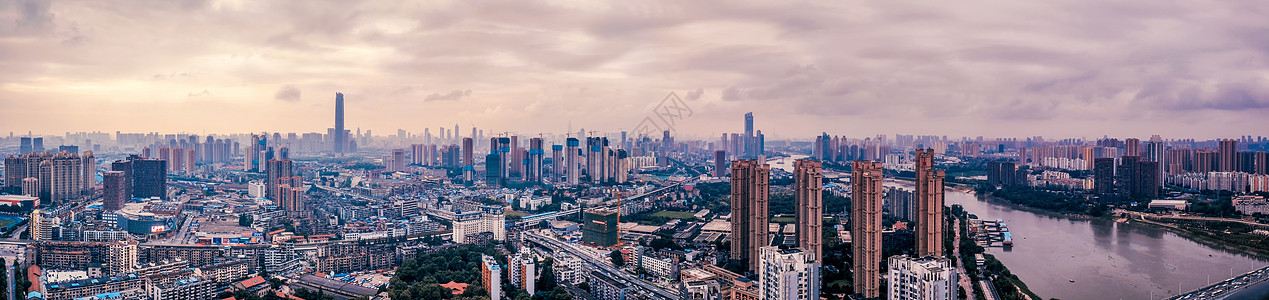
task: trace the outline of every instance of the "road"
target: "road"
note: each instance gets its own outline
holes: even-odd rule
[[[1196,216],[1165,215],[1161,215],[1116,209],[1113,211],[1118,214],[1129,214],[1141,218],[1169,219],[1186,220],[1212,221],[1231,222],[1245,224],[1254,228],[1269,229],[1269,224],[1263,224],[1241,219],[1223,218]]]
[[[28,221],[28,223],[21,226],[16,229],[8,238],[13,239],[17,239],[20,237],[21,233],[26,231],[28,227],[29,223]]]
[[[13,273],[13,267],[12,261],[6,258],[5,270],[7,282],[5,299],[14,300],[13,290],[15,289]]]
[[[636,277],[631,274],[622,271],[608,263],[600,261],[592,256],[584,253],[574,245],[565,243],[550,237],[547,237],[530,232],[524,232],[523,236],[541,245],[546,246],[554,251],[563,250],[580,258],[585,262],[595,267],[595,269],[605,272],[621,282],[638,286],[642,290],[651,292],[655,296],[665,299],[680,299],[679,295]]]
[[[974,294],[974,290],[972,287],[973,279],[969,277],[965,266],[964,259],[956,259],[959,282],[958,283],[960,287],[964,289],[966,293],[966,299],[975,299]],[[961,218],[954,218],[955,222],[953,227],[956,235],[953,241],[954,249],[953,255],[960,255],[961,249],[959,248],[960,240],[963,237],[959,235],[959,229],[961,225]],[[965,256],[959,256],[962,258]]]

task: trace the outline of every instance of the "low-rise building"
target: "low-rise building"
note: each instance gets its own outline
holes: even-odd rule
[[[211,299],[216,295],[215,282],[198,277],[187,277],[181,279],[162,284],[153,284],[149,286],[149,294],[152,300],[192,300]]]

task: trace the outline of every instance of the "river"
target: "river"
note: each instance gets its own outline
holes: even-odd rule
[[[986,252],[994,255],[1037,294],[1046,299],[1159,299],[1185,292],[1256,269],[1269,265],[1268,261],[1208,247],[1165,230],[1142,225],[1118,223],[1100,219],[1076,219],[1015,209],[1007,205],[992,203],[977,199],[972,193],[960,192],[948,189],[945,195],[946,205],[961,204],[966,211],[983,219],[1000,219],[1006,222],[1012,234],[1015,246],[1010,250],[989,247]]]

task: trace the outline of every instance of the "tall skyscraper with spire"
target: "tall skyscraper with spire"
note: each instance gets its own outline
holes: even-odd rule
[[[748,159],[731,162],[731,213],[732,237],[730,259],[737,261],[743,266],[742,270],[756,271],[759,265],[759,249],[768,245],[768,216],[770,165],[755,160]]]
[[[945,170],[935,170],[933,166],[934,153],[933,149],[917,149],[915,165],[915,191],[917,199],[916,242],[916,252],[918,257],[941,255],[943,247],[943,221],[944,184]]]
[[[866,298],[876,298],[880,296],[879,281],[879,265],[881,261],[882,234],[881,230],[882,224],[883,184],[882,163],[869,161],[854,161],[851,180],[852,188],[852,225],[853,275],[854,291]]]
[[[757,156],[755,151],[754,140],[753,113],[749,112],[745,114],[744,126],[745,126],[743,146],[744,147],[743,152],[745,158],[753,158]]]
[[[822,227],[823,223],[822,196],[823,184],[822,163],[812,159],[803,159],[795,161],[794,171],[795,179],[795,210],[796,232],[798,246],[813,255],[812,260],[816,262],[822,262]]]
[[[344,103],[343,94],[337,92],[335,102],[335,126],[333,142],[333,151],[338,155],[345,153],[345,147],[347,143],[346,138],[347,138],[344,127]]]

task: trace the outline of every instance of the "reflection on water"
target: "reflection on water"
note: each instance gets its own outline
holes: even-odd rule
[[[960,204],[970,213],[984,219],[1001,219],[1007,223],[1013,236],[1015,245],[1012,249],[988,248],[988,253],[995,255],[1036,293],[1044,298],[1075,299],[1147,299],[1153,295],[1156,299],[1204,286],[1213,281],[1221,280],[1265,266],[1267,261],[1204,246],[1162,229],[1099,219],[1076,219],[1060,216],[1033,213],[979,200],[969,193],[957,192],[949,189],[945,197],[948,205]]]

